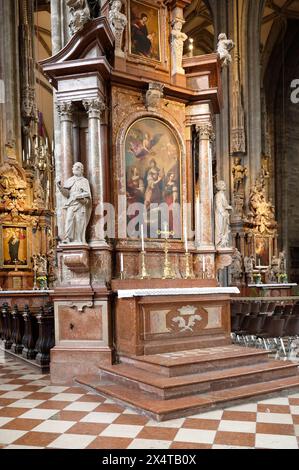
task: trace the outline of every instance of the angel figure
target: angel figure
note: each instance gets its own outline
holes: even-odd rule
[[[227,66],[232,62],[232,58],[230,52],[235,46],[234,42],[231,40],[227,39],[227,37],[225,33],[220,33],[218,37],[217,51],[220,57],[220,59],[222,63],[222,67]]]
[[[130,136],[129,148],[129,152],[133,154],[136,158],[141,159],[149,155],[150,154],[154,155],[153,148],[160,140],[163,134],[155,134],[152,136],[148,133],[142,133],[136,132]]]

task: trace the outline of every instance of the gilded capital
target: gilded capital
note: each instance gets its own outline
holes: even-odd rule
[[[101,98],[97,98],[95,99],[85,100],[84,99],[83,104],[88,114],[89,119],[90,118],[94,118],[101,119],[102,114],[106,107],[104,102]]]
[[[73,107],[72,102],[68,102],[59,102],[56,104],[58,112],[59,115],[61,120],[72,120]]]

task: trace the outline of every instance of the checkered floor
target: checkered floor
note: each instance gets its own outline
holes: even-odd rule
[[[209,412],[195,416],[158,423],[127,408],[120,406],[112,401],[85,391],[79,387],[52,386],[48,375],[41,375],[26,365],[9,357],[0,349],[0,448],[9,449],[37,449],[45,448],[78,449],[186,449],[190,448],[199,449],[239,448],[298,449],[299,439],[299,393],[292,393],[288,396],[283,396]]]

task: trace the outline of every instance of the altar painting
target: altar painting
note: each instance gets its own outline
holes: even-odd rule
[[[27,246],[27,228],[18,226],[2,226],[2,266],[8,268],[27,267],[28,263]]]
[[[145,228],[145,236],[152,238],[161,238],[157,231],[162,230],[174,231],[170,238],[181,238],[181,213],[180,209],[181,195],[181,173],[180,148],[177,140],[171,129],[163,122],[154,118],[144,118],[135,122],[127,132],[125,144],[126,179],[126,190],[128,214],[127,218],[128,224],[134,214],[132,204],[137,208],[139,203],[143,210],[142,222]]]

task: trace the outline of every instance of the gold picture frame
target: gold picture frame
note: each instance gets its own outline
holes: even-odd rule
[[[28,227],[23,224],[3,224],[0,229],[1,245],[1,255],[0,259],[1,267],[6,269],[27,268],[29,267],[29,262],[30,258],[29,253],[29,236]]]

